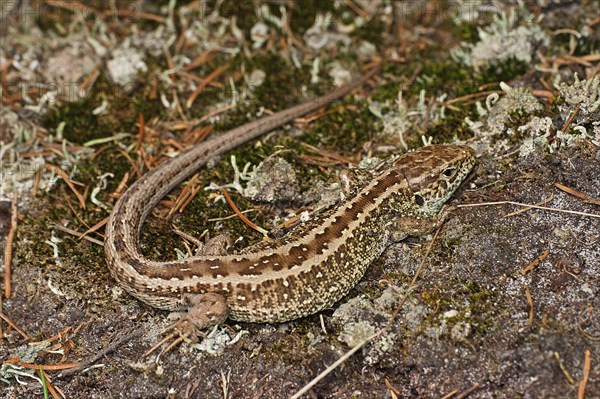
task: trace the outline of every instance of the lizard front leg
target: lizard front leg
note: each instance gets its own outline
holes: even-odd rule
[[[416,216],[399,216],[390,227],[390,242],[398,242],[403,240],[409,236],[422,236],[431,233],[440,227],[446,220],[450,212],[451,212],[456,208],[452,206],[445,206],[439,214],[432,217]]]

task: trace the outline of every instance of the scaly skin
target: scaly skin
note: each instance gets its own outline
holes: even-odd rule
[[[145,217],[161,198],[208,160],[258,136],[341,97],[365,82],[377,72],[375,68],[362,77],[328,95],[234,129],[202,144],[162,164],[135,182],[117,202],[107,224],[105,247],[106,258],[112,275],[129,293],[152,306],[163,309],[188,309],[187,320],[199,328],[224,321],[228,316],[234,320],[253,322],[279,322],[306,316],[330,306],[342,297],[360,280],[369,264],[379,257],[391,240],[400,239],[409,234],[421,234],[435,225],[438,212],[467,175],[475,163],[473,150],[463,146],[435,145],[426,147],[402,156],[364,186],[352,190],[356,195],[304,225],[300,225],[289,237],[250,247],[240,254],[219,256],[196,256],[177,261],[156,262],[145,259],[138,249],[138,234]]]

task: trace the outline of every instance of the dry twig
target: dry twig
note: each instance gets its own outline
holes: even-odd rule
[[[261,233],[265,236],[268,236],[268,231],[262,228],[251,221],[239,210],[229,195],[225,188],[222,188],[221,190],[227,202],[239,218],[246,224],[253,229]]]
[[[578,399],[585,399],[585,394],[587,383],[588,382],[591,368],[591,353],[590,349],[586,348],[584,358],[584,362],[583,375],[581,380],[580,380],[578,392]]]
[[[597,199],[591,198],[586,194],[582,192],[566,186],[559,183],[555,183],[555,187],[562,191],[563,191],[578,198],[582,199],[584,203],[587,203],[596,205],[600,205],[600,199]]]
[[[547,258],[551,250],[547,249],[544,252],[520,271],[521,275],[524,276],[530,271],[537,267],[542,262]]]
[[[529,316],[528,323],[529,325],[533,325],[534,319],[534,306],[531,293],[527,285],[525,285],[524,288],[526,298],[529,309]]]
[[[24,338],[27,340],[30,340],[30,336],[25,331],[21,329],[10,319],[1,311],[0,312],[0,317]]]

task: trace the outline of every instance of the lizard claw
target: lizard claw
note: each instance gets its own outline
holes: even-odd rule
[[[185,316],[184,316],[164,329],[161,333],[162,334],[170,333],[146,352],[144,353],[143,357],[149,356],[164,344],[170,341],[172,341],[169,345],[158,354],[157,358],[158,358],[165,353],[167,353],[182,342],[197,343],[200,338],[204,338],[205,334],[192,322]]]
[[[205,337],[203,330],[211,326],[222,323],[227,319],[229,311],[225,298],[221,295],[213,293],[204,293],[206,294],[189,295],[184,298],[184,302],[189,305],[188,312],[178,320],[170,325],[161,332],[161,334],[170,333],[145,353],[143,357],[150,355],[165,343],[172,341],[166,348],[159,353],[158,357],[171,350],[182,342],[187,342],[194,343]]]

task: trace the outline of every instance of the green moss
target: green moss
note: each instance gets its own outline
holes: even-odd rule
[[[336,152],[348,155],[356,153],[362,144],[371,140],[375,131],[374,127],[376,122],[375,118],[370,112],[366,104],[359,104],[355,107],[344,106],[349,102],[343,102],[339,107],[344,109],[342,111],[332,112],[326,115],[313,123],[310,131],[301,136],[301,140],[319,148]]]
[[[470,22],[468,21],[464,21],[459,24],[453,26],[451,30],[454,37],[458,39],[462,42],[469,43],[473,44],[479,42],[479,37],[478,24],[474,21]]]
[[[141,90],[135,91],[131,96],[126,94],[119,88],[109,83],[105,77],[100,77],[86,97],[74,102],[64,102],[59,106],[48,111],[42,119],[42,124],[52,132],[63,122],[65,123],[63,137],[73,143],[82,144],[90,140],[112,136],[120,132],[126,132],[137,134],[136,124],[138,120],[138,113],[141,112],[147,120],[155,116],[160,116],[164,109],[158,100],[153,101],[149,99],[148,92],[152,89],[147,85],[141,86]],[[93,115],[92,111],[101,105],[105,99],[109,104],[109,111],[98,115]]]
[[[439,323],[442,314],[447,311],[452,309],[458,312],[456,316],[447,320],[450,327],[458,322],[466,322],[472,325],[474,334],[484,334],[494,327],[494,315],[498,313],[494,305],[498,296],[492,291],[484,288],[473,282],[467,282],[455,281],[456,277],[452,277],[449,286],[461,287],[458,290],[448,291],[447,287],[436,286],[420,292],[421,298],[430,309],[435,310],[428,317],[429,322],[435,325]]]
[[[75,230],[83,231],[87,229],[66,205],[62,205],[54,196],[62,196],[67,194],[60,188],[50,195],[42,195],[37,200],[37,205],[31,209],[39,209],[39,212],[30,212],[19,225],[18,241],[28,243],[15,249],[15,256],[26,262],[42,269],[44,273],[51,273],[53,283],[69,296],[75,293],[77,298],[89,298],[91,292],[96,297],[104,295],[107,303],[109,293],[104,288],[109,277],[104,258],[102,247],[54,229],[53,225],[69,219],[69,227]],[[74,202],[75,208],[82,219],[90,225],[97,223],[105,216],[102,211],[95,209],[80,210]],[[51,239],[53,235],[52,231],[55,231],[54,236],[61,239],[56,244],[58,248],[58,257],[54,258],[54,250],[46,241]],[[48,201],[53,203],[52,207],[47,206]]]
[[[439,287],[435,286],[427,289],[420,292],[420,296],[423,301],[429,308],[433,310],[438,309],[444,300],[443,292]]]
[[[71,103],[66,103],[58,108],[49,111],[45,116],[43,121],[43,125],[53,131],[58,127],[60,123],[65,122],[64,134],[64,138],[73,143],[82,144],[90,140],[98,138],[109,137],[119,130],[120,122],[110,115],[104,116],[93,116],[91,111],[102,103],[96,99],[88,98],[85,99]]]
[[[434,143],[445,143],[452,142],[456,138],[463,140],[473,137],[473,132],[468,127],[465,121],[466,116],[472,117],[472,115],[463,110],[457,111],[450,111],[446,110],[446,117],[430,125],[424,133],[425,137],[434,137]]]
[[[484,334],[495,325],[494,315],[498,312],[495,304],[495,300],[497,296],[493,291],[480,287],[477,283],[473,282],[467,285],[470,294],[468,298],[470,305],[470,318],[473,323],[474,331],[480,334]]]
[[[375,16],[370,19],[363,25],[357,29],[352,32],[350,36],[354,38],[360,38],[374,44],[380,43],[382,38],[387,28],[384,22],[381,18]]]
[[[236,18],[236,25],[247,34],[257,21],[257,18],[255,10],[255,3],[251,1],[224,1],[220,8],[220,15],[227,19]]]
[[[253,66],[266,72],[266,78],[263,84],[257,88],[254,94],[253,105],[258,107],[263,106],[273,110],[281,110],[306,100],[303,95],[302,87],[306,85],[310,80],[310,72],[308,68],[298,69],[292,65],[288,60],[283,58],[278,54],[270,52],[253,59]]]
[[[462,241],[459,237],[456,237],[445,240],[445,243],[448,248],[459,247]]]
[[[173,223],[171,220],[161,219],[153,217],[149,217],[140,232],[140,249],[143,255],[149,259],[155,261],[167,261],[177,259],[175,247],[185,252],[186,248],[182,243],[182,238],[175,233],[173,227]],[[182,231],[192,234],[190,231],[179,227]]]
[[[504,81],[506,82],[514,80],[523,75],[531,68],[526,62],[517,60],[513,58],[513,59],[506,60],[487,67],[478,73],[478,79],[482,84],[497,83]]]

